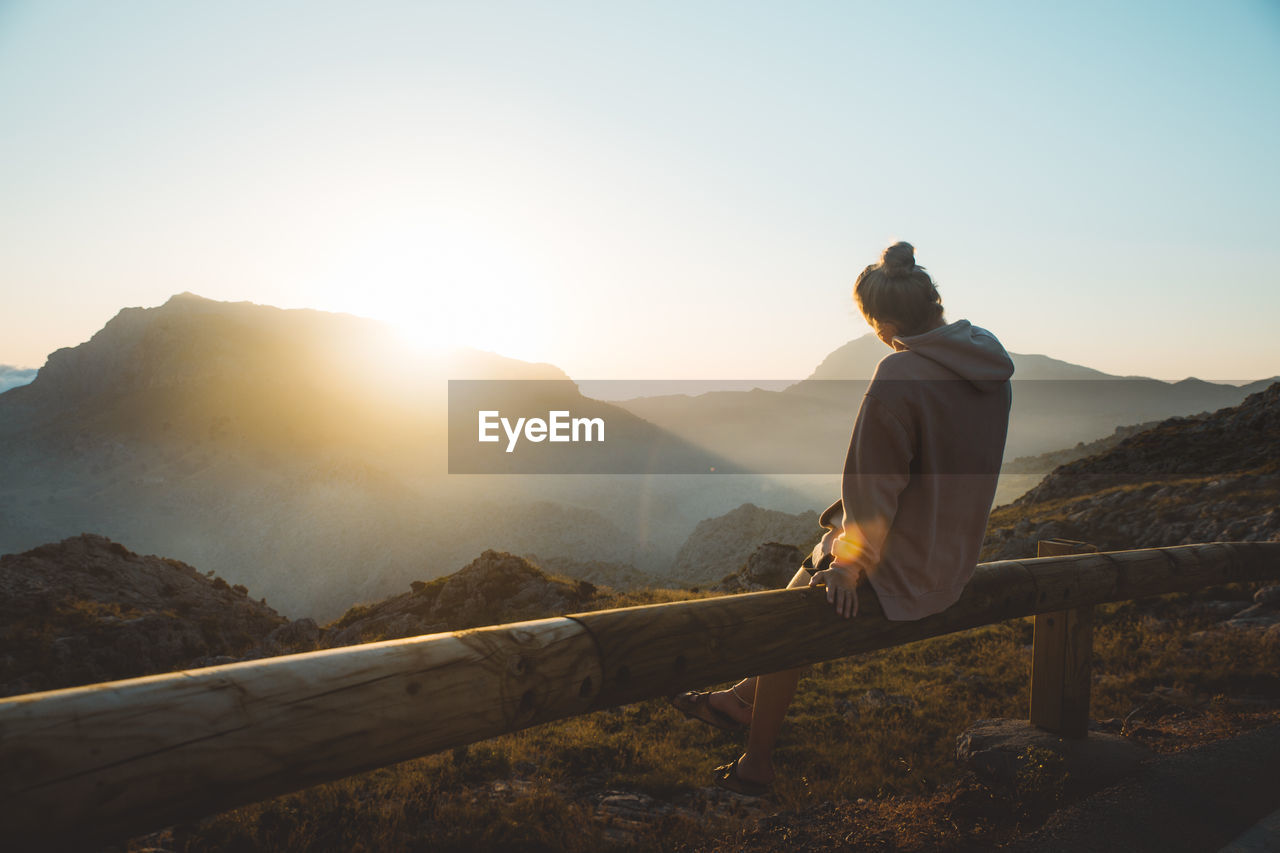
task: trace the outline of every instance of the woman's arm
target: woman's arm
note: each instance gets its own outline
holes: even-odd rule
[[[848,617],[857,614],[857,585],[861,576],[869,575],[877,565],[898,505],[898,497],[909,481],[915,442],[911,430],[884,404],[869,392],[859,409],[844,467],[841,500],[843,515],[839,530],[829,529],[819,546],[827,545],[823,552],[834,555],[830,568],[814,574],[810,585],[826,584],[828,599],[843,616]],[[835,509],[835,504],[822,514],[824,519]]]

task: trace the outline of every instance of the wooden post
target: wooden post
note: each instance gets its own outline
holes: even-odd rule
[[[1036,614],[1034,620],[1030,722],[1040,728],[1069,738],[1084,738],[1087,734],[1091,682],[1092,606],[1087,605],[1058,611]],[[1096,546],[1078,541],[1056,539],[1039,541],[1037,548],[1037,558],[1054,557],[1097,552]]]

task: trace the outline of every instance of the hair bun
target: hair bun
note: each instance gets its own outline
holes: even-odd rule
[[[900,241],[886,249],[882,254],[881,265],[887,277],[893,278],[909,274],[915,265],[914,248],[910,243]]]

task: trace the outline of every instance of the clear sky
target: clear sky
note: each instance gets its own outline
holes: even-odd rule
[[[156,306],[175,293],[349,312],[392,320],[421,342],[464,343],[559,366],[578,378],[802,378],[834,347],[867,331],[848,298],[855,274],[893,240],[908,239],[938,282],[951,319],[965,317],[996,332],[1011,351],[1044,353],[1114,373],[1241,380],[1280,374],[1280,6],[1267,0],[1208,2],[617,2],[262,2],[4,2],[0,3],[0,363],[38,366],[50,350],[84,341],[123,306]]]

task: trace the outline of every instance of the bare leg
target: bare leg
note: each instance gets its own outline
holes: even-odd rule
[[[738,761],[738,776],[748,781],[768,783],[773,780],[772,754],[787,711],[796,691],[799,679],[805,667],[800,667],[756,677],[751,723],[746,752]],[[793,578],[787,588],[808,586],[809,574],[801,569]]]

